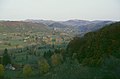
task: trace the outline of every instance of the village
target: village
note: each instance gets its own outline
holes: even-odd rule
[[[46,33],[44,32],[40,32],[34,33],[30,32],[20,33],[0,33],[0,47],[1,49],[8,48],[19,48],[31,45],[42,44],[40,45],[51,44],[49,45],[56,44],[64,44],[69,42],[72,38],[73,37],[69,35],[69,34],[61,32],[62,33],[58,32],[52,31],[54,32],[49,32],[51,33],[47,32]]]

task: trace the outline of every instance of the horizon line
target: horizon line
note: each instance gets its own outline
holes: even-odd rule
[[[120,21],[120,20],[116,20],[106,19],[98,19],[94,20],[82,19],[71,19],[59,20],[47,19],[13,19],[15,20],[9,19],[0,19],[0,21],[21,21],[34,20],[40,20],[53,21],[66,21],[73,20],[77,20],[90,21]]]

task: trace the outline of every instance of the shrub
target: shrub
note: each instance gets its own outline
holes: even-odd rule
[[[57,66],[57,65],[61,64],[61,63],[63,59],[62,55],[60,54],[58,54],[54,53],[51,57],[51,61],[53,66]]]
[[[1,63],[0,65],[0,78],[3,78],[4,76],[4,67]]]
[[[46,59],[45,58],[41,58],[38,62],[38,66],[40,74],[44,74],[48,72],[50,67]]]
[[[23,69],[23,73],[24,77],[30,77],[32,74],[32,69],[30,65],[28,64],[26,65],[25,65]]]

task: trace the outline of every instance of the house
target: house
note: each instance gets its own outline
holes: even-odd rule
[[[4,43],[2,42],[4,41],[0,41],[0,44]]]
[[[14,72],[15,68],[15,66],[14,68],[11,64],[7,64],[5,67],[6,69],[13,70]]]

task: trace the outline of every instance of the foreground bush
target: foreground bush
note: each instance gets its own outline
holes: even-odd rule
[[[48,72],[50,67],[46,59],[45,58],[41,58],[38,62],[39,73],[42,74],[44,74]]]
[[[61,63],[63,59],[62,55],[60,54],[58,54],[54,53],[51,57],[51,61],[53,66],[57,66],[57,65],[61,64]]]
[[[31,66],[27,64],[28,65],[25,65],[23,69],[23,73],[24,77],[30,77],[32,74],[32,70]]]
[[[4,67],[1,63],[0,66],[0,79],[4,77]]]

